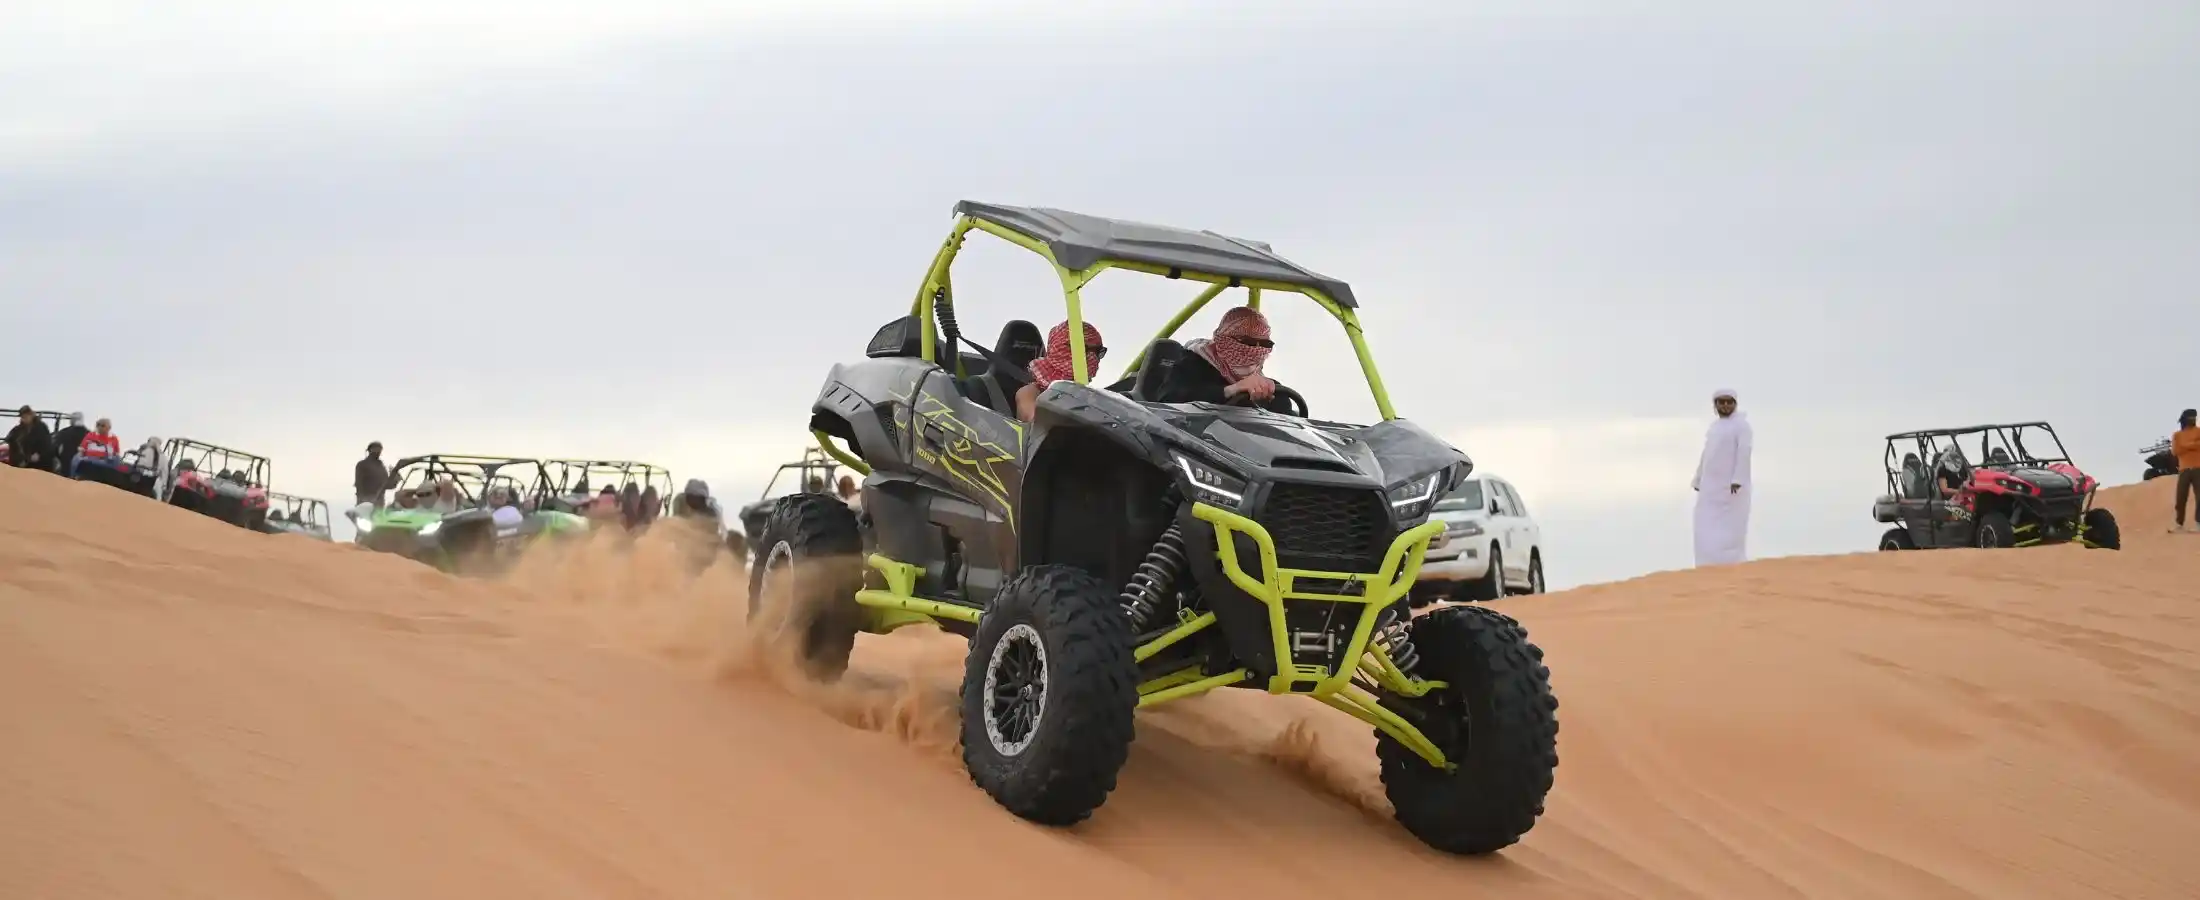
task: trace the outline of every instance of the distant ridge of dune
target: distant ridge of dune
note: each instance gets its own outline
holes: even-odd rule
[[[1502,603],[1546,650],[1562,705],[1558,783],[1543,821],[1520,845],[1489,859],[1459,860],[1428,851],[1386,819],[1365,727],[1311,703],[1232,690],[1144,714],[1120,788],[1089,824],[1061,832],[1016,821],[970,784],[951,751],[960,643],[933,631],[862,638],[848,683],[822,688],[788,677],[742,633],[740,578],[724,567],[689,581],[660,544],[535,561],[502,582],[462,581],[389,556],[287,536],[256,535],[99,486],[3,468],[0,475],[0,897],[766,898],[1513,897],[2193,897],[2200,869],[2200,536],[2166,535],[2166,481],[2104,492],[2125,526],[2126,550],[1864,552],[1667,573]]]

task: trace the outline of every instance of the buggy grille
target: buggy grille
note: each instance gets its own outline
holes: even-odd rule
[[[1280,565],[1290,568],[1351,572],[1372,572],[1380,563],[1392,531],[1382,495],[1376,491],[1283,482],[1273,485],[1256,519],[1274,537]]]

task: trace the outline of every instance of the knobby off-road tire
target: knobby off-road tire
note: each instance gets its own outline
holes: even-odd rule
[[[2120,528],[2114,516],[2108,509],[2094,508],[2086,512],[2083,519],[2086,539],[2099,548],[2120,550]]]
[[[1025,568],[1002,587],[983,616],[970,647],[961,692],[963,758],[973,782],[1016,816],[1043,824],[1065,827],[1088,818],[1113,790],[1133,739],[1138,677],[1129,625],[1117,604],[1116,592],[1094,575],[1070,566],[1042,565]]]
[[[1462,855],[1487,854],[1511,845],[1532,828],[1555,781],[1558,702],[1550,688],[1542,654],[1516,620],[1483,606],[1457,606],[1438,609],[1413,620],[1410,637],[1421,658],[1414,674],[1447,682],[1447,687],[1410,703],[1423,731],[1459,768],[1448,773],[1433,767],[1397,740],[1377,731],[1381,778],[1399,824],[1437,850]]]
[[[758,549],[760,558],[750,569],[747,619],[753,626],[761,621],[775,628],[775,633],[795,635],[799,660],[810,676],[830,682],[844,672],[864,616],[853,595],[862,588],[862,535],[854,514],[835,498],[820,494],[798,494],[780,498],[768,517]],[[766,603],[782,605],[768,610],[772,615],[766,616]]]
[[[2015,546],[2015,532],[2013,522],[2006,513],[1996,511],[1983,514],[1978,517],[1974,537],[1974,546],[1984,549],[2008,548]]]
[[[1904,551],[1917,549],[1916,545],[1907,528],[1891,528],[1883,534],[1878,547],[1879,551]]]

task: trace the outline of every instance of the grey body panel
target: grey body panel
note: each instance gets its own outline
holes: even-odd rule
[[[1051,208],[1007,206],[966,200],[958,203],[954,212],[999,225],[1046,244],[1057,263],[1071,270],[1082,270],[1103,261],[1116,260],[1211,274],[1263,280],[1317,289],[1345,308],[1357,308],[1356,300],[1348,283],[1309,270],[1277,255],[1268,244],[1202,231],[1107,218]]]

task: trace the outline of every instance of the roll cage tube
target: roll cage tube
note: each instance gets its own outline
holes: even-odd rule
[[[1139,348],[1124,371],[1136,370],[1152,342],[1167,338],[1223,291],[1234,286],[1248,291],[1247,305],[1259,309],[1265,290],[1305,295],[1332,315],[1343,327],[1384,422],[1398,418],[1353,309],[1339,305],[1319,288],[1209,273],[1181,270],[1125,261],[1103,260],[1083,270],[1071,270],[1058,263],[1047,244],[992,222],[961,213],[931,265],[910,311],[920,319],[923,358],[943,366],[935,339],[936,321],[932,299],[936,296],[952,308],[951,267],[971,229],[984,231],[1041,256],[1055,269],[1063,288],[1070,334],[1081,335],[1084,322],[1081,307],[1081,289],[1109,269],[1121,269],[1175,279],[1203,282],[1210,285],[1173,317],[1155,337]],[[1084,341],[1070,341],[1073,380],[1088,385]]]

